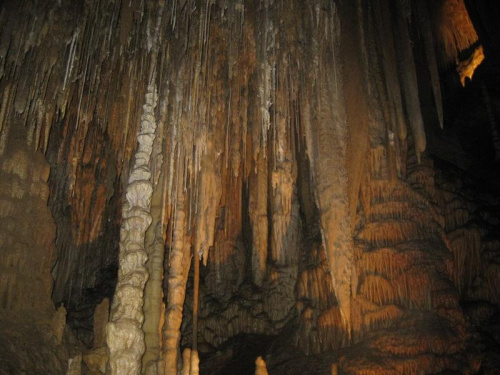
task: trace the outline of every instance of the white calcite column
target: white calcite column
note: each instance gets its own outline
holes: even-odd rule
[[[120,235],[119,267],[117,285],[111,311],[110,321],[107,327],[107,345],[109,349],[109,364],[112,375],[135,375],[140,373],[141,367],[141,358],[145,350],[144,337],[142,326],[144,320],[143,307],[143,298],[144,288],[148,275],[145,265],[147,258],[145,247],[145,233],[151,223],[151,198],[153,190],[151,179],[151,172],[149,167],[156,127],[154,112],[157,102],[156,88],[150,84],[148,89],[141,119],[141,129],[138,135],[138,148],[135,155],[135,160],[126,190],[126,200],[123,205],[122,216],[123,220]]]

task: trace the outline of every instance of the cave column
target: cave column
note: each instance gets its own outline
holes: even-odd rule
[[[126,190],[126,199],[123,205],[122,216],[123,220],[120,233],[119,267],[117,284],[112,306],[110,320],[107,327],[107,344],[109,351],[109,364],[112,375],[139,374],[141,369],[141,358],[145,350],[144,337],[142,326],[144,318],[143,309],[143,293],[145,284],[148,278],[148,273],[145,267],[147,256],[145,249],[145,233],[152,221],[151,214],[151,198],[153,191],[151,180],[150,161],[155,137],[156,125],[154,110],[157,104],[157,97],[155,85],[149,84],[141,120],[141,129],[138,135],[138,148],[135,155],[135,160]]]

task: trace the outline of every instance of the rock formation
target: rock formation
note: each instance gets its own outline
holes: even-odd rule
[[[0,372],[157,375],[237,373],[246,374],[349,374],[494,373],[500,369],[498,329],[500,296],[498,291],[500,255],[498,161],[500,155],[498,78],[500,35],[490,14],[500,10],[493,2],[461,0],[289,0],[260,0],[34,1],[5,0],[0,6],[0,333]]]

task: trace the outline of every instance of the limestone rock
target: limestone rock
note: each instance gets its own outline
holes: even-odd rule
[[[89,370],[90,371],[90,375],[94,375],[105,374],[106,370],[106,366],[108,361],[108,356],[106,347],[100,347],[93,350],[83,355],[83,361]]]
[[[265,361],[264,360],[260,355],[255,361],[255,375],[268,375],[268,373]]]
[[[68,369],[66,375],[82,375],[82,355],[78,355],[68,360]]]
[[[63,304],[57,310],[54,315],[52,319],[52,330],[57,343],[61,344],[64,332],[66,325],[66,318],[67,312]]]
[[[94,340],[93,347],[96,349],[101,347],[105,345],[106,341],[106,331],[105,331],[109,316],[109,298],[104,298],[101,303],[96,306],[94,313],[94,317],[93,321],[94,327]]]

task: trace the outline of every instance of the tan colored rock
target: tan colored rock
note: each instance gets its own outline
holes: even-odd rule
[[[101,347],[93,350],[88,353],[83,355],[83,361],[89,370],[92,375],[105,374],[106,370],[106,366],[108,361],[107,347]]]
[[[185,348],[182,355],[182,364],[181,375],[190,375],[191,361],[191,349],[189,348]]]
[[[68,369],[66,375],[82,375],[82,355],[80,354],[68,360]]]
[[[51,322],[52,326],[52,331],[59,345],[62,341],[64,331],[66,324],[66,318],[67,312],[63,304],[57,310],[54,315]]]
[[[264,360],[260,355],[255,361],[255,375],[268,375],[268,373],[265,361]]]
[[[55,226],[47,202],[48,186],[46,182],[41,181],[35,182],[37,168],[48,168],[48,164],[42,155],[34,153],[23,144],[10,144],[5,155],[0,162],[1,166],[0,175],[0,242],[1,246],[0,257],[0,293],[3,297],[0,306],[10,310],[26,310],[35,309],[52,314],[55,310],[51,298],[53,280],[50,273],[53,265]],[[64,330],[64,325],[56,335],[59,342]],[[11,136],[18,135],[19,128]],[[33,187],[33,194],[29,191]]]
[[[312,177],[314,184],[314,197],[319,211],[322,242],[326,250],[334,292],[338,301],[343,321],[346,327],[350,327],[350,316],[352,261],[353,256],[351,226],[350,209],[348,197],[348,174],[346,160],[348,129],[342,81],[342,73],[340,56],[336,55],[326,61],[337,68],[325,71],[314,66],[312,79],[318,86],[309,88],[317,98],[317,102],[306,99],[301,102],[302,121],[304,125],[305,137]],[[332,32],[329,36],[329,42],[335,48],[339,48],[341,36],[339,16],[335,13],[333,18]],[[314,56],[315,64],[319,64],[320,56]],[[313,52],[320,54],[319,50]]]
[[[94,313],[94,317],[93,321],[94,325],[94,340],[93,345],[94,349],[99,348],[106,345],[106,326],[108,322],[109,316],[109,299],[105,298],[96,307]]]
[[[167,305],[165,313],[165,320],[163,330],[163,354],[166,374],[174,374],[177,372],[178,356],[178,350],[180,342],[180,330],[182,322],[182,315],[186,292],[186,284],[191,261],[190,245],[186,238],[187,231],[185,207],[184,199],[181,195],[177,201],[177,206],[175,216],[175,227],[173,237],[173,241],[169,256],[170,264],[170,270],[168,276],[168,282]]]
[[[249,213],[252,226],[252,238],[253,242],[252,251],[252,272],[253,280],[256,285],[261,286],[266,272],[268,249],[268,230],[269,226],[267,213],[268,175],[267,166],[268,160],[263,157],[262,153],[259,153],[254,163],[256,164],[254,170],[250,172],[249,181]]]
[[[143,362],[143,374],[146,375],[162,375],[159,373],[159,369],[162,369],[162,361],[157,361],[151,360],[144,364]],[[144,358],[143,361],[144,363]]]
[[[199,360],[198,351],[196,350],[191,350],[190,361],[190,370],[189,375],[199,375]]]
[[[24,150],[18,148],[13,154],[11,158],[5,160],[2,166],[3,171],[10,174],[11,173],[18,176],[22,180],[28,179],[29,173],[29,166],[30,162],[28,153]]]

